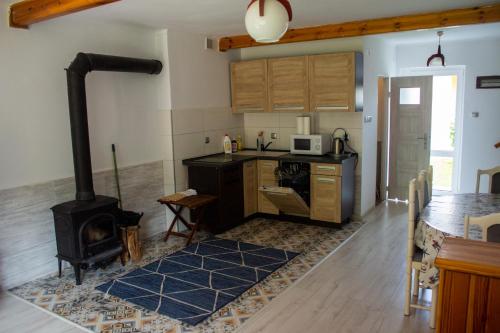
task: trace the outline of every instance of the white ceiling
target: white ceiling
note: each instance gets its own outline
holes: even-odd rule
[[[108,20],[140,25],[155,28],[164,28],[179,29],[201,33],[214,37],[245,33],[244,24],[244,16],[249,0],[124,0],[114,3],[71,15],[71,20],[78,20],[82,19],[89,23],[95,20]],[[292,0],[294,18],[291,27],[301,27],[364,19],[386,17],[477,6],[496,2],[493,0]]]
[[[442,42],[445,43],[449,41],[500,37],[500,23],[491,23],[489,24],[467,25],[468,26],[441,28],[437,29],[412,31],[386,34],[382,35],[385,40],[397,44],[408,44],[432,42],[437,42],[438,38],[436,32],[441,30],[445,33],[442,37]]]

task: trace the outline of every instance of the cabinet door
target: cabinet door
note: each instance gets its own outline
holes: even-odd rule
[[[278,186],[278,180],[275,174],[275,171],[278,166],[278,161],[260,160],[258,162],[258,184],[259,188],[263,186]],[[259,192],[258,195],[258,208],[259,212],[278,215],[280,210],[276,208],[272,202],[265,198],[263,194]]]
[[[268,88],[267,81],[267,60],[263,59],[261,60],[247,61],[232,63],[231,66],[231,80],[232,102],[233,112],[263,112],[267,111],[268,100],[267,95]]]
[[[344,53],[309,56],[309,85],[310,93],[311,111],[331,111],[354,112],[355,111],[355,52]]]
[[[269,110],[276,112],[309,112],[308,68],[308,56],[302,56],[300,57],[268,59],[269,104]]]
[[[334,176],[312,175],[311,178],[311,219],[329,222],[341,223],[341,177]]]
[[[257,162],[255,161],[244,162],[244,198],[244,217],[247,217],[253,214],[257,213],[258,209],[257,196],[258,192],[257,187],[258,182],[257,175]]]

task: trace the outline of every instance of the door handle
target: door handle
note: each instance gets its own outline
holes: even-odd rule
[[[427,150],[428,142],[428,135],[426,134],[425,133],[423,137],[417,137],[417,140],[423,140],[424,142],[424,150]]]

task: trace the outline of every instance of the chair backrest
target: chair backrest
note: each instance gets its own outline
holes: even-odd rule
[[[432,199],[433,191],[433,166],[431,165],[430,164],[427,170],[427,184],[429,203]]]
[[[491,169],[483,170],[479,169],[477,172],[476,191],[476,193],[479,193],[481,175],[488,175],[489,177],[488,193],[491,193],[500,194],[500,166],[498,166]]]
[[[427,171],[423,170],[418,174],[417,182],[416,186],[417,186],[418,199],[419,203],[419,208],[420,212],[427,206],[430,201],[429,193],[428,190],[427,175]]]
[[[464,238],[469,240],[469,229],[471,225],[477,225],[481,227],[482,231],[482,240],[484,241],[500,243],[500,213],[497,213],[479,217],[465,216],[464,233]]]
[[[408,249],[408,257],[411,262],[413,255],[415,251],[415,245],[414,241],[415,235],[415,230],[419,217],[420,211],[419,207],[419,203],[417,189],[417,183],[416,179],[412,179],[409,183],[408,208],[408,241],[407,245]]]

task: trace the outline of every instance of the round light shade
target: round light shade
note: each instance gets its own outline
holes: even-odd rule
[[[260,16],[259,5],[260,0],[252,3],[248,8],[245,19],[245,23],[247,31],[254,40],[260,43],[271,43],[279,41],[287,31],[289,22],[289,15],[287,9],[278,0],[265,0],[264,12],[264,16]]]

